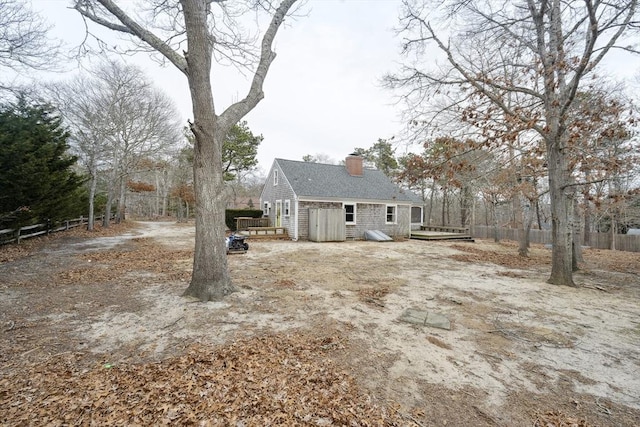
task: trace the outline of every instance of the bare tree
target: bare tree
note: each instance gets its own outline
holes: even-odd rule
[[[189,0],[152,2],[152,13],[156,16],[155,22],[172,22],[171,28],[154,28],[160,36],[142,25],[140,19],[122,9],[112,0],[75,0],[75,7],[83,16],[98,24],[118,32],[132,36],[163,56],[187,77],[192,103],[194,120],[190,125],[195,137],[194,182],[196,201],[196,236],[192,279],[184,295],[196,297],[203,301],[218,300],[235,290],[228,273],[225,245],[225,200],[222,163],[222,148],[224,139],[230,129],[255,107],[264,96],[263,84],[275,54],[272,50],[272,45],[277,32],[296,0],[282,0],[277,7],[266,1],[249,2],[272,13],[272,18],[262,38],[259,56],[249,91],[244,98],[234,103],[221,113],[217,115],[214,105],[211,77],[212,61],[220,58],[248,60],[246,45],[238,26],[233,26],[231,6],[222,1]],[[224,28],[220,26],[232,22]]]
[[[74,149],[82,160],[90,177],[90,215],[93,216],[93,201],[100,172],[107,177],[107,202],[105,216],[107,226],[113,202],[117,201],[116,219],[124,220],[128,180],[142,161],[160,154],[182,138],[173,101],[152,85],[139,68],[110,60],[71,81],[54,86],[65,119],[72,132]]]
[[[58,52],[59,45],[47,36],[49,27],[40,16],[30,9],[27,2],[23,0],[0,0],[0,74],[6,75],[3,70],[11,70],[15,72],[30,68],[41,69],[50,69]],[[10,89],[8,82],[0,81],[0,89],[6,90]]]
[[[109,149],[106,136],[104,134],[105,128],[101,125],[102,115],[96,109],[95,101],[100,96],[96,92],[97,87],[93,85],[88,85],[82,76],[66,83],[46,86],[51,98],[55,98],[66,124],[71,129],[71,149],[79,159],[79,163],[83,165],[89,177],[89,209],[88,230],[94,230],[95,202],[100,168],[105,166],[108,157]]]
[[[106,135],[112,150],[110,165],[111,176],[109,190],[109,198],[117,201],[116,219],[120,221],[125,219],[127,184],[130,174],[134,172],[141,160],[158,154],[181,139],[180,127],[177,120],[178,115],[172,100],[158,89],[154,87],[140,69],[130,65],[124,65],[117,62],[108,62],[94,71],[95,82],[103,87],[104,97],[96,107],[102,110],[104,123],[107,127]],[[111,205],[108,200],[107,209]]]
[[[553,259],[549,283],[573,286],[572,255],[575,186],[569,150],[581,136],[568,131],[571,124],[571,110],[579,90],[595,72],[609,51],[616,48],[637,52],[631,33],[637,30],[637,0],[626,0],[617,2],[549,0],[490,1],[474,0],[436,2],[442,7],[438,9],[429,0],[403,0],[404,12],[402,19],[406,53],[416,53],[416,61],[407,65],[399,74],[388,79],[392,86],[406,89],[408,94],[423,101],[431,97],[438,98],[456,91],[461,95],[449,104],[450,110],[490,116],[499,113],[512,122],[519,122],[518,132],[530,130],[539,134],[545,142],[552,213]],[[425,68],[424,60],[429,58],[429,64],[433,64],[433,53],[428,46],[434,46],[445,58],[440,67]],[[435,10],[446,10],[440,29],[429,21],[437,19]],[[505,66],[518,72],[507,74],[513,78],[505,79]],[[446,32],[454,35],[447,40],[442,35]]]

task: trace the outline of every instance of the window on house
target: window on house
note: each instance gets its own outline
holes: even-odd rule
[[[264,202],[263,207],[263,215],[266,217],[270,216],[269,215],[270,207],[270,203],[268,202]]]
[[[348,224],[356,224],[356,205],[354,204],[344,204],[343,206],[345,210],[345,222]]]
[[[397,206],[395,205],[387,205],[386,208],[386,223],[389,224],[395,224],[397,219],[396,217],[397,215]]]
[[[285,217],[289,217],[290,215],[290,200],[285,200],[284,203],[284,215]]]
[[[278,185],[278,170],[274,170],[274,186]]]

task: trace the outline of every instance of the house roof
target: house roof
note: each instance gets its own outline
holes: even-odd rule
[[[348,200],[371,200],[395,202],[408,202],[415,203],[420,200],[414,193],[400,188],[391,181],[383,172],[373,169],[363,169],[363,176],[350,176],[344,165],[335,165],[280,159],[275,160],[298,197],[311,197]]]

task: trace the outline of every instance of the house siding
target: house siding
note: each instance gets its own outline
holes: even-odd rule
[[[353,239],[363,239],[365,230],[379,230],[392,237],[409,237],[410,231],[410,206],[406,205],[396,205],[396,224],[386,224],[386,210],[387,204],[372,204],[358,203],[356,208],[357,216],[356,225],[347,225],[347,237]]]
[[[386,208],[387,204],[378,204],[356,203],[356,225],[346,225],[346,237],[350,240],[359,240],[363,239],[365,230],[379,230],[392,237],[409,237],[410,231],[410,206],[406,205],[397,205],[397,219],[396,224],[386,224]],[[326,209],[334,208],[342,209],[343,202],[333,202],[299,201],[299,239],[304,240],[309,240],[309,208],[319,208]]]
[[[285,228],[289,236],[294,236],[295,230],[296,206],[295,201],[295,195],[291,186],[286,179],[282,171],[275,163],[268,176],[261,194],[260,203],[261,209],[265,202],[269,202],[271,206],[271,213],[269,217],[269,222],[270,226],[276,226],[276,201],[280,200],[282,203],[281,222],[280,226]],[[290,211],[288,217],[284,217],[285,200],[290,200]],[[278,184],[274,186],[274,174],[277,169],[278,173]]]

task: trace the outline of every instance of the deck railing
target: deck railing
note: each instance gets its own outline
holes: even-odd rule
[[[251,227],[269,227],[270,225],[269,218],[264,218],[242,217],[236,217],[236,230],[240,231],[241,230],[247,230]]]

